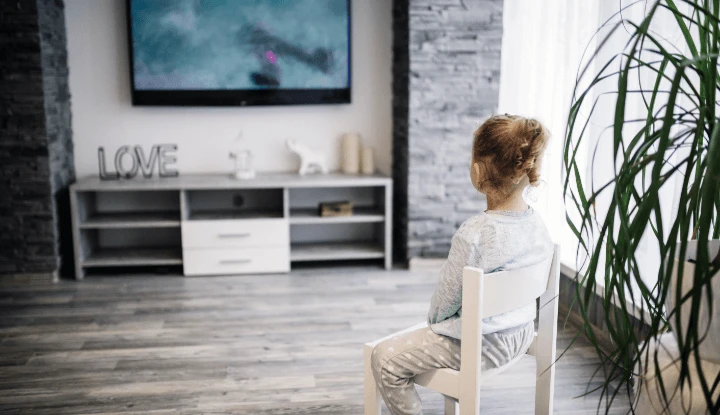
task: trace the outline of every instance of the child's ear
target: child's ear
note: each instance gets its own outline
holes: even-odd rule
[[[483,177],[482,178],[483,170],[484,170],[480,164],[476,162],[472,162],[471,175],[471,181],[474,187],[479,190],[479,186],[481,182]]]

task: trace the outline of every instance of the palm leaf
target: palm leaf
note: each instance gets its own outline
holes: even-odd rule
[[[639,24],[624,18],[624,8],[602,25],[609,32],[599,41],[597,51],[579,72],[569,114],[563,152],[565,201],[568,210],[567,221],[578,242],[578,253],[583,262],[578,265],[575,304],[586,325],[584,333],[599,355],[604,377],[598,411],[604,406],[606,414],[624,391],[632,402],[631,389],[638,367],[659,372],[659,358],[646,354],[649,339],[656,338],[668,330],[670,320],[678,329],[677,337],[680,351],[680,384],[677,389],[666,391],[662,376],[657,377],[665,407],[678,395],[679,389],[691,387],[702,391],[709,413],[720,413],[718,394],[720,378],[703,373],[697,349],[707,336],[708,327],[700,326],[697,317],[702,302],[714,303],[711,280],[720,267],[708,254],[708,240],[720,237],[720,131],[716,99],[720,85],[718,58],[720,51],[720,0],[657,0],[631,4],[645,7],[645,16]],[[690,237],[698,240],[698,257],[694,275],[677,275],[677,285],[689,277],[694,288],[684,295],[676,289],[675,310],[664,310],[671,289],[674,258],[685,258]],[[607,126],[610,138],[602,133],[594,142],[590,136],[591,119],[598,109],[600,97],[615,96],[612,124]],[[654,240],[660,259],[656,281],[647,282],[641,274],[638,257],[642,240]],[[614,168],[612,177],[604,183],[583,180],[585,160],[580,160],[580,147],[595,143],[591,163]],[[661,11],[670,13],[683,40],[673,45],[652,29]],[[591,311],[595,306],[602,307],[606,332],[615,347],[611,350],[602,350],[591,328]],[[616,33],[618,27],[624,27],[629,35],[626,45],[605,62],[597,62],[599,53],[613,45],[607,40]],[[660,194],[677,183],[679,187],[674,217],[667,223],[662,219],[670,207]],[[642,102],[643,116],[627,118],[629,102]],[[690,320],[686,327],[681,326],[681,304],[690,305]],[[597,201],[611,197],[602,213],[596,212]],[[595,305],[597,288],[603,286],[604,299]],[[690,371],[698,372],[701,379],[690,385]],[[609,146],[611,152],[597,153],[599,146]],[[651,77],[649,88],[640,82],[645,77]],[[586,83],[594,66],[600,69]]]

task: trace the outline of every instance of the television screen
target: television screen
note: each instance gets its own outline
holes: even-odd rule
[[[350,102],[351,71],[350,46],[350,0],[128,0],[128,24],[133,105],[282,105]]]

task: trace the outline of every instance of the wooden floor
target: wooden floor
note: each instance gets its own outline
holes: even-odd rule
[[[189,278],[166,276],[90,277],[79,283],[66,281],[54,286],[18,288],[0,286],[0,413],[20,414],[340,414],[362,414],[362,344],[424,320],[437,274],[428,272],[389,271],[373,268],[333,268],[320,270],[305,270],[286,275]],[[596,364],[594,351],[585,345],[575,344],[557,364],[555,408],[557,414],[595,414],[598,397],[574,398],[586,391]],[[526,357],[515,367],[482,387],[482,413],[503,414],[533,414],[534,380],[534,359]],[[442,414],[442,397],[423,389],[425,414]],[[626,413],[624,407],[610,413]]]

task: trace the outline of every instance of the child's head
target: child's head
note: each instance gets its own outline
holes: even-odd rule
[[[519,188],[524,188],[527,184],[535,185],[539,184],[541,160],[549,138],[549,133],[538,120],[505,114],[493,116],[484,123],[475,131],[472,152],[471,179],[475,188],[484,193],[496,195],[506,195]]]

